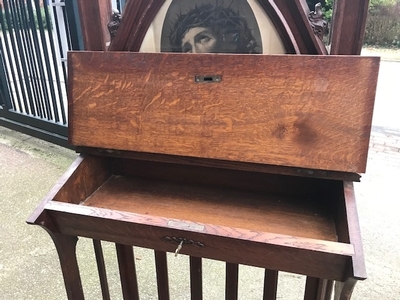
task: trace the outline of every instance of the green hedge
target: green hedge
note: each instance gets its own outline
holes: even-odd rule
[[[400,48],[400,18],[394,18],[390,16],[370,16],[367,20],[364,41],[365,45],[370,45],[386,47],[395,47]]]
[[[365,33],[364,42],[367,45],[379,46],[384,47],[395,47],[400,48],[400,0],[385,0],[388,1],[392,1],[392,3],[386,4],[381,4],[377,3],[374,6],[370,7],[369,13],[366,24],[366,29]],[[374,0],[376,2],[379,0]]]

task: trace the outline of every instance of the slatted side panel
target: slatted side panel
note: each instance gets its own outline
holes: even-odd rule
[[[115,244],[120,280],[120,284],[122,291],[123,299],[128,300],[145,299],[149,295],[144,295],[140,296],[138,278],[136,266],[136,261],[133,247],[119,244]],[[175,298],[170,293],[170,287],[168,273],[167,252],[154,250],[154,254],[155,272],[154,276],[157,289],[151,299],[167,300]],[[208,288],[215,289],[215,286],[209,287],[203,285],[203,259],[198,257],[189,257],[188,261],[189,267],[190,285],[190,289],[185,297],[190,297],[191,300],[202,300]],[[313,300],[330,300],[332,297],[333,281],[310,277],[307,277],[303,291],[304,294],[299,294],[296,299]],[[116,258],[106,257],[103,252],[102,242],[98,240],[93,240],[93,244],[99,279],[102,299],[109,300],[114,298],[110,296],[109,278],[107,276],[106,263],[110,259]],[[220,276],[225,276],[225,284],[224,288],[226,300],[235,300],[241,298],[239,291],[240,282],[239,265],[234,263],[225,263],[225,275],[222,271]],[[257,295],[261,294],[263,300],[275,300],[284,297],[288,295],[279,295],[278,286],[279,271],[264,269],[264,278],[259,286],[262,286],[262,291],[258,291]],[[152,285],[153,283],[147,282],[143,282],[144,285]]]

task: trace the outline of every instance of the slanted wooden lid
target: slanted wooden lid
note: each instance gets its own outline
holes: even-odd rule
[[[379,58],[352,56],[259,55],[195,54],[108,52],[70,52],[68,57],[69,67],[69,140],[72,145],[220,160],[358,173],[365,172],[379,63]]]

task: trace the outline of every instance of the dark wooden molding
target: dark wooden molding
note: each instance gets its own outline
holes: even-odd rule
[[[110,20],[112,10],[110,1],[98,0],[78,0],[78,7],[80,18],[85,51],[86,50],[97,51],[103,51],[107,50],[107,45],[110,41],[110,35],[107,28],[107,25]]]
[[[282,13],[279,8],[274,1],[268,0],[257,0],[266,13],[271,20],[279,34],[283,43],[288,54],[300,54],[301,50],[291,29],[289,24],[287,22],[285,17]]]
[[[282,14],[295,38],[295,40],[299,48],[300,54],[327,54],[326,48],[322,41],[315,35],[312,27],[308,18],[310,12],[308,8],[307,4],[305,0],[275,0],[276,5]]]
[[[127,2],[124,11],[123,16],[130,16],[128,17],[122,17],[121,23],[117,33],[108,50],[115,51],[126,51],[137,52],[139,51],[144,38],[151,23],[166,0],[131,0]]]
[[[332,19],[331,32],[331,47],[330,54],[335,55],[360,55],[362,46],[368,9],[369,0],[354,0],[350,1],[342,0],[335,0]]]

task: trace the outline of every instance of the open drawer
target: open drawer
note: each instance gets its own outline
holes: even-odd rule
[[[342,281],[350,277],[365,279],[365,270],[352,182],[282,175],[200,166],[122,158],[87,155],[81,155],[74,163],[29,219],[29,223],[39,224],[55,232],[75,236],[82,236],[163,251],[174,252],[178,244],[182,245],[181,253],[196,256],[302,274],[319,278]]]

